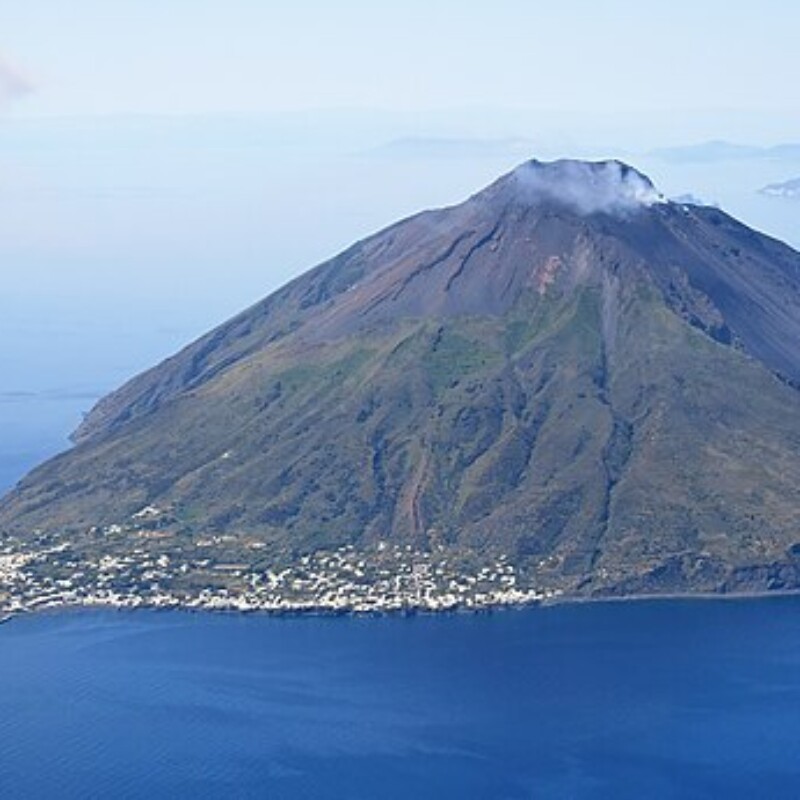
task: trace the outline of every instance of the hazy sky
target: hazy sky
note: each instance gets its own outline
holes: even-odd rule
[[[473,106],[597,111],[691,109],[797,110],[800,97],[793,84],[800,73],[800,4],[792,0],[657,0],[580,0],[467,2],[463,0],[405,0],[401,3],[351,0],[29,0],[0,0],[0,92],[22,94],[26,84],[36,88],[14,109],[17,115],[121,113],[244,112],[339,107],[424,110]]]

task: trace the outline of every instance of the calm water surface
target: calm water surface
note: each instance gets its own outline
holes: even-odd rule
[[[800,598],[751,601],[678,601],[561,607],[491,614],[404,618],[280,618],[164,612],[75,612],[18,618],[0,628],[0,796],[4,798],[517,798],[792,798],[800,796]]]

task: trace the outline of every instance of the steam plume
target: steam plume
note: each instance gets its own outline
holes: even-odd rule
[[[533,204],[547,200],[565,205],[583,215],[602,213],[621,215],[632,213],[638,209],[667,201],[655,188],[648,178],[629,166],[617,161],[590,162],[563,160],[550,163],[530,161],[517,168],[512,175],[518,190],[522,191],[526,201]]]

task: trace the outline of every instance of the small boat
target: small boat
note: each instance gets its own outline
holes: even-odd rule
[[[0,615],[0,624],[6,623],[12,619],[13,615],[9,614],[4,614],[6,615]]]

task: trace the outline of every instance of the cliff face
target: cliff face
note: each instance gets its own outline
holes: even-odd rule
[[[75,529],[125,520],[146,504],[169,509],[176,526],[190,533],[253,533],[271,545],[305,550],[393,538],[423,548],[441,544],[468,551],[498,552],[603,591],[638,591],[793,583],[793,545],[800,540],[800,364],[800,255],[711,208],[665,203],[645,177],[618,163],[529,162],[457,207],[419,214],[368,239],[304,275],[101,401],[76,434],[76,447],[35,470],[0,503],[0,530]]]

